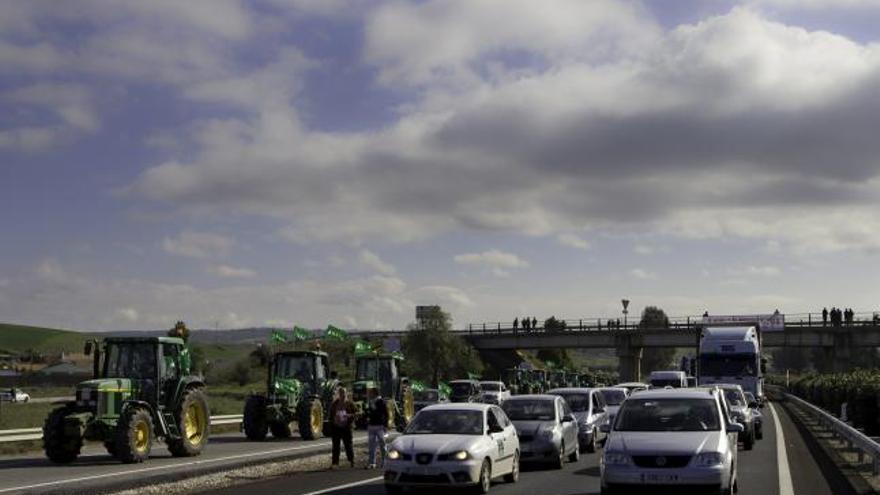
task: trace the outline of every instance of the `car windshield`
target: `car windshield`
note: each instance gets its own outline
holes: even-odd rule
[[[420,411],[405,430],[405,435],[420,434],[445,434],[478,435],[483,435],[483,412],[478,410],[458,410],[442,409],[432,410],[428,409]]]
[[[451,391],[451,395],[456,396],[469,396],[472,392],[472,387],[471,383],[465,382],[458,382],[450,384]]]
[[[134,342],[130,343],[109,343],[106,348],[106,356],[104,366],[104,377],[111,378],[156,379],[157,375],[156,365],[157,361],[156,356],[157,345],[149,342]]]
[[[622,390],[605,389],[600,391],[604,400],[608,406],[619,406],[626,398],[626,393]]]
[[[586,412],[589,408],[589,401],[590,399],[588,394],[576,393],[560,393],[559,396],[563,397],[573,412]]]
[[[555,401],[548,399],[516,399],[512,400],[507,400],[502,407],[510,420],[517,421],[544,420],[551,420],[555,419]]]
[[[294,356],[284,355],[279,355],[276,361],[276,376],[279,378],[295,378],[303,382],[310,382],[313,375],[313,365],[314,357],[307,355]]]
[[[756,356],[752,354],[705,354],[700,357],[699,368],[700,375],[707,376],[755,376],[757,368],[756,363]]]
[[[630,398],[621,407],[615,427],[615,431],[656,432],[702,431],[716,431],[720,428],[717,408],[714,399],[687,399],[683,398],[667,399],[648,399]]]
[[[725,398],[730,406],[737,407],[741,407],[746,405],[745,397],[739,390],[735,389],[724,389]]]
[[[498,383],[481,383],[480,387],[482,391],[495,392],[499,392],[501,389],[501,385]]]
[[[413,392],[414,400],[418,401],[429,402],[437,402],[439,399],[439,395],[438,391],[434,390],[422,390],[424,391]]]

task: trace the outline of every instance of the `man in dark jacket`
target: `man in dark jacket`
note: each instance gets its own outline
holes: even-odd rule
[[[331,405],[330,409],[332,444],[332,466],[336,468],[339,464],[340,450],[340,441],[344,444],[347,459],[348,459],[350,466],[354,467],[354,460],[352,430],[356,415],[356,409],[353,403],[347,397],[347,393],[344,387],[337,388],[337,397]]]
[[[377,387],[371,387],[368,391],[368,464],[367,469],[374,469],[383,465],[384,457],[386,428],[389,417],[386,403],[379,395]]]

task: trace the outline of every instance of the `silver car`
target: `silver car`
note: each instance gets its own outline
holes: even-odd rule
[[[755,432],[755,438],[759,440],[763,438],[763,415],[760,409],[762,406],[752,392],[745,392],[746,400],[754,418]]]
[[[446,397],[437,389],[425,389],[413,392],[414,406],[414,411],[417,412],[430,405],[442,403],[446,403],[447,401]]]
[[[493,479],[501,477],[511,483],[518,481],[519,471],[520,449],[515,428],[501,409],[493,405],[469,403],[449,403],[429,406],[420,411],[409,424],[403,434],[395,438],[388,449],[384,466],[384,480],[387,493],[394,495],[401,493],[404,487],[475,487],[479,493],[488,493]]]
[[[724,392],[725,398],[730,411],[731,418],[735,421],[743,425],[745,431],[739,435],[738,440],[743,443],[744,450],[752,450],[754,446],[757,436],[755,421],[755,416],[752,409],[749,407],[748,402],[740,385],[736,384],[716,384],[716,386]]]
[[[616,387],[604,387],[597,389],[601,394],[606,405],[605,409],[607,418],[607,423],[613,423],[615,417],[621,404],[631,394],[628,388],[614,386]]]
[[[581,452],[591,453],[596,451],[598,442],[604,435],[600,430],[600,426],[607,421],[604,399],[599,391],[593,388],[561,388],[550,390],[549,394],[562,396],[572,411],[578,426],[578,441]]]
[[[741,424],[730,421],[722,391],[714,389],[685,389],[651,390],[635,394],[623,403],[613,425],[603,425],[609,434],[600,463],[601,491],[603,495],[617,493],[636,487],[648,487],[659,493],[673,493],[679,488],[704,489],[710,493],[732,494],[736,488],[737,470],[737,435],[744,430]]]
[[[555,395],[521,395],[512,397],[503,403],[502,408],[515,426],[519,437],[522,461],[550,462],[554,467],[561,469],[564,465],[566,458],[573,463],[579,460],[578,428],[573,414],[563,398]]]

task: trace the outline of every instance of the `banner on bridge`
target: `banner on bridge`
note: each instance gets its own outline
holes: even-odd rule
[[[702,322],[703,326],[711,326],[715,325],[722,326],[729,326],[738,324],[752,326],[757,326],[761,332],[773,332],[784,331],[785,320],[783,314],[777,312],[772,314],[756,315],[715,315],[703,316]]]

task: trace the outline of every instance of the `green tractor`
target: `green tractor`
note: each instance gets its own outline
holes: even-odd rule
[[[328,361],[328,353],[320,351],[284,351],[275,353],[268,367],[267,395],[254,394],[247,397],[243,414],[243,429],[248,439],[256,441],[264,440],[270,430],[274,438],[290,438],[297,427],[301,438],[305,440],[313,440],[321,437],[329,420],[329,408],[339,381],[331,376]]]
[[[356,361],[355,380],[353,384],[353,401],[358,409],[359,413],[356,426],[361,429],[366,428],[367,392],[369,388],[376,387],[380,395],[385,401],[388,412],[388,428],[394,427],[402,431],[415,415],[413,394],[407,378],[401,376],[401,364],[403,357],[393,354],[381,354],[357,356]]]
[[[532,385],[532,389],[530,393],[535,394],[541,394],[552,388],[548,386],[548,376],[545,370],[534,369],[529,371],[530,380]]]
[[[124,463],[138,463],[148,458],[155,440],[163,439],[172,455],[180,457],[199,455],[208,441],[210,429],[210,416],[204,381],[191,374],[189,354],[183,339],[174,337],[147,337],[141,338],[109,338],[102,341],[90,340],[85,343],[85,355],[93,355],[93,379],[77,384],[75,400],[53,410],[45,421],[43,428],[43,445],[48,458],[55,463],[70,463],[76,459],[85,440],[102,442],[109,453]]]
[[[517,368],[510,368],[503,371],[503,380],[510,390],[511,395],[515,395],[528,394],[532,393],[532,386],[528,370]]]

